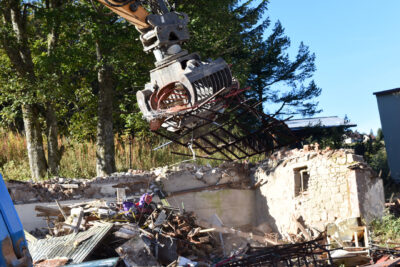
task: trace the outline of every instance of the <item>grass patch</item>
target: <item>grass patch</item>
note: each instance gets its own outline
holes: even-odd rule
[[[383,245],[387,242],[400,243],[400,218],[398,218],[393,215],[386,212],[386,214],[381,220],[377,220],[373,221],[370,225],[373,233],[373,237],[374,241],[378,243]]]
[[[156,137],[130,140],[128,136],[123,136],[115,135],[115,156],[117,171],[124,172],[130,169],[143,170],[148,170],[157,167],[175,164],[190,158],[172,154],[173,151],[186,154],[191,154],[190,150],[181,146],[172,144],[156,151],[152,150],[167,141]],[[60,138],[58,143],[66,148],[61,161],[59,174],[61,177],[76,178],[91,178],[96,176],[96,145],[94,141],[89,141],[79,142],[66,138]],[[24,136],[18,133],[6,132],[0,129],[0,171],[6,180],[26,180],[30,179],[30,175],[29,164],[26,147],[26,140]],[[218,166],[223,161],[203,159],[198,158],[195,163],[202,165],[210,164],[212,166]],[[256,162],[260,160],[265,159],[265,155],[259,155],[251,158],[251,162]],[[47,149],[45,144],[45,151]]]

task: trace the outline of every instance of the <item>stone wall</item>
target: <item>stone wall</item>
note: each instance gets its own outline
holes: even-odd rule
[[[91,180],[71,179],[60,178],[37,183],[31,182],[26,183],[11,181],[7,184],[10,194],[14,202],[25,215],[21,214],[24,222],[35,212],[33,208],[37,203],[44,205],[55,205],[55,200],[64,201],[77,199],[81,201],[107,198],[111,200],[116,198],[116,188],[125,188],[128,197],[137,199],[145,192],[152,192],[153,187],[160,188],[169,196],[168,200],[172,206],[194,212],[199,219],[209,220],[216,214],[226,226],[238,228],[246,228],[253,225],[255,218],[255,197],[254,190],[250,189],[250,178],[248,165],[236,163],[223,163],[219,167],[199,166],[195,164],[183,164],[169,168],[159,168],[139,174],[125,173],[116,173],[109,177],[97,177]],[[157,194],[154,198],[157,202]],[[28,225],[36,225],[32,223]]]
[[[158,168],[148,172],[115,174],[110,177],[98,177],[91,180],[82,180],[60,178],[38,183],[8,182],[8,188],[15,203],[49,202],[78,199],[116,198],[116,188],[125,188],[128,197],[137,198],[146,192],[151,192],[156,188],[161,188],[169,195],[168,199],[171,205],[179,208],[183,206],[186,210],[195,212],[200,219],[209,220],[215,214],[219,216],[225,225],[232,227],[243,227],[252,226],[264,232],[276,232],[281,234],[296,233],[298,227],[296,221],[300,221],[308,227],[324,231],[327,224],[352,217],[362,217],[368,222],[374,218],[382,216],[384,205],[383,186],[382,181],[363,161],[361,157],[344,150],[334,151],[329,150],[321,151],[317,147],[294,150],[277,152],[268,159],[250,168],[250,164],[224,163],[218,167],[200,166],[191,163],[183,164],[169,168]]]
[[[224,190],[205,191],[188,193],[173,197],[168,198],[169,203],[173,206],[178,207],[184,206],[185,210],[194,212],[198,218],[212,222],[212,219],[215,213],[221,220],[225,226],[239,228],[253,227],[256,218],[255,201],[255,197],[254,190],[223,189]]]
[[[355,155],[349,151],[343,150],[334,151],[330,150],[320,151],[317,147],[313,148],[307,147],[302,150],[294,150],[277,153],[258,167],[254,175],[256,180],[263,185],[256,191],[257,219],[257,224],[268,223],[272,228],[282,234],[290,233],[297,234],[296,220],[302,222],[310,229],[315,228],[321,231],[325,230],[326,225],[342,219],[354,217],[361,217],[368,222],[374,218],[382,216],[384,208],[384,196],[382,180],[364,163],[362,157]],[[299,190],[300,185],[299,181],[303,180],[303,191]]]
[[[156,180],[164,191],[172,195],[168,200],[171,205],[176,207],[180,207],[184,206],[185,210],[195,212],[198,218],[210,221],[215,213],[227,227],[245,228],[253,226],[255,221],[255,192],[251,188],[251,183],[248,165],[237,163],[225,163],[215,168],[208,166],[199,166],[192,164],[182,164],[172,169],[164,169],[158,172]]]

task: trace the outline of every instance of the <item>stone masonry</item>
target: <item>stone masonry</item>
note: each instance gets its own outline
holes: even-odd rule
[[[247,229],[251,228],[266,233],[272,232],[279,233],[282,237],[298,233],[297,221],[313,231],[313,236],[324,230],[328,224],[351,218],[362,218],[366,223],[383,215],[384,205],[383,182],[361,158],[348,150],[319,150],[317,146],[307,146],[301,150],[282,150],[275,153],[266,160],[257,164],[225,163],[218,167],[204,166],[188,163],[172,167],[157,168],[151,171],[136,173],[117,173],[109,177],[98,177],[91,180],[60,178],[38,183],[8,182],[8,188],[15,203],[49,202],[79,199],[116,198],[116,188],[125,188],[127,196],[139,198],[144,192],[151,192],[154,187],[161,188],[168,196],[168,200],[172,206],[194,212],[203,220],[211,220],[217,215],[226,226]]]
[[[255,173],[255,180],[262,185],[256,192],[257,218],[257,224],[268,223],[276,231],[282,234],[290,233],[296,234],[297,229],[296,220],[303,223],[310,229],[316,229],[323,232],[327,224],[336,222],[343,219],[360,217],[367,223],[374,219],[382,216],[384,208],[384,199],[383,182],[365,162],[361,156],[355,155],[350,151],[342,150],[335,151],[329,150],[319,151],[318,146],[312,147],[307,146],[302,150],[294,150],[276,153],[270,159],[259,165]]]

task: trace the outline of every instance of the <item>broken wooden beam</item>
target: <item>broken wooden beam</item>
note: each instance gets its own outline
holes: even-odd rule
[[[312,240],[312,237],[311,236],[302,224],[297,219],[293,217],[293,219],[296,224],[296,225],[300,231],[306,239],[308,241]]]
[[[59,209],[43,206],[38,205],[36,206],[35,207],[35,211],[39,212],[41,214],[46,215],[43,217],[57,217],[61,215],[63,215],[62,214]],[[61,208],[63,209],[66,214],[69,214],[70,212],[70,208],[66,207]]]
[[[58,201],[59,200],[55,200],[56,203],[59,209],[59,210],[61,213],[65,221],[67,220],[67,216],[61,205]]]

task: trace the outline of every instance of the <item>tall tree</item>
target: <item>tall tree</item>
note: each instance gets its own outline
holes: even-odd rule
[[[49,70],[55,72],[59,75],[59,66],[61,62],[57,62],[56,50],[59,40],[62,14],[63,10],[62,11],[63,1],[61,0],[50,0],[45,2],[45,9],[48,28],[47,41],[47,56],[49,60]],[[45,116],[46,122],[46,132],[48,148],[48,170],[51,175],[58,175],[63,148],[58,145],[58,122],[56,113],[54,100],[51,97],[46,100]]]
[[[30,166],[32,174],[32,178],[37,179],[45,176],[47,169],[47,164],[44,152],[41,125],[39,119],[40,111],[40,107],[34,100],[37,96],[36,88],[37,78],[35,74],[31,50],[29,46],[28,19],[28,7],[18,0],[3,0],[0,4],[0,10],[2,18],[0,27],[1,31],[1,48],[4,49],[13,67],[16,71],[18,76],[19,82],[15,84],[16,88],[12,88],[16,93],[22,97],[21,102],[21,106],[23,117]]]
[[[175,0],[177,9],[187,12],[191,18],[190,27],[192,38],[188,45],[192,51],[199,51],[206,57],[212,57],[221,56],[231,63],[234,75],[238,78],[243,87],[251,86],[248,95],[263,103],[262,107],[272,114],[277,113],[287,115],[299,114],[305,116],[319,112],[315,98],[320,95],[321,89],[310,79],[315,71],[315,55],[310,52],[307,46],[301,43],[297,54],[292,61],[287,51],[291,44],[289,38],[285,35],[283,25],[278,21],[271,30],[270,21],[266,13],[269,0],[252,0],[246,1],[232,0],[210,1],[202,0],[198,1],[182,0]]]
[[[93,109],[85,109],[94,115],[96,119],[88,122],[93,132],[88,135],[96,136],[97,143],[96,164],[96,171],[98,176],[104,176],[116,171],[115,163],[114,140],[115,133],[124,131],[124,125],[135,119],[131,116],[138,108],[132,105],[135,91],[140,84],[144,83],[144,79],[148,74],[147,69],[151,62],[142,50],[140,42],[136,40],[138,36],[137,31],[124,20],[120,18],[102,5],[95,3],[80,2],[77,6],[85,16],[80,19],[84,28],[79,36],[79,42],[76,46],[81,49],[78,54],[85,58],[85,65],[79,71],[79,78],[86,81],[86,86],[92,87],[90,103],[96,102],[97,112],[93,114]],[[146,63],[142,71],[139,62]],[[76,126],[87,122],[76,121]],[[115,124],[119,126],[118,129],[113,128]],[[82,104],[78,103],[77,108]],[[118,102],[113,99],[117,98]]]
[[[106,176],[116,171],[115,160],[114,132],[113,123],[113,101],[115,86],[113,76],[113,69],[107,62],[108,58],[104,50],[106,49],[100,39],[96,39],[96,52],[98,65],[98,87],[99,91],[98,98],[98,108],[97,131],[97,151],[96,155],[97,159],[96,164],[97,176]]]
[[[15,72],[9,71],[8,81],[3,81],[4,85],[0,97],[11,101],[22,109],[24,128],[27,140],[27,146],[32,178],[39,179],[47,174],[54,175],[58,174],[62,151],[58,143],[58,122],[56,109],[57,97],[60,90],[59,86],[61,77],[60,68],[62,61],[58,58],[59,54],[57,50],[62,21],[63,7],[67,2],[59,0],[37,1],[26,2],[19,0],[7,0],[0,3],[2,19],[0,26],[1,36],[1,48],[7,56],[10,66]],[[46,161],[43,145],[43,128],[47,139],[48,160]]]

